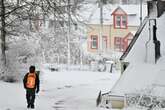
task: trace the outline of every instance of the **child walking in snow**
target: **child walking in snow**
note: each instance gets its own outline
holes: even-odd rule
[[[38,74],[36,74],[35,70],[35,66],[30,66],[29,70],[29,74],[28,72],[24,77],[23,81],[24,87],[26,90],[26,94],[27,104],[27,108],[31,108],[34,109],[35,108],[34,104],[35,100],[35,93],[38,93],[39,91],[40,82]]]

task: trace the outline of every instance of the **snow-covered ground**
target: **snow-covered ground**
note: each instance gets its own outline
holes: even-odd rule
[[[96,105],[96,99],[100,90],[104,91],[105,92],[109,91],[119,77],[121,75],[118,73],[98,72],[76,71],[51,72],[48,70],[44,70],[40,77],[41,81],[41,89],[39,94],[37,94],[36,99],[35,106],[36,104],[36,110],[104,110],[101,108],[97,108]],[[21,83],[10,83],[0,82],[0,110],[26,110],[25,89],[24,91],[23,84]]]

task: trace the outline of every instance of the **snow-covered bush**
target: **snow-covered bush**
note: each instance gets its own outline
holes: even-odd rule
[[[162,109],[165,108],[165,100],[164,95],[160,95],[159,93],[160,92],[155,89],[155,88],[160,86],[150,85],[152,86],[148,86],[145,88],[140,90],[136,90],[136,92],[132,93],[125,94],[125,101],[126,101],[125,103],[127,107],[142,108],[144,108],[148,110],[158,109]]]
[[[6,73],[3,77],[3,80],[9,82],[14,82],[20,80],[27,71],[28,73],[28,69],[30,65],[39,65],[41,60],[41,57],[39,55],[39,50],[40,50],[38,45],[31,41],[23,40],[19,40],[21,41],[14,42],[9,44],[8,46],[8,50],[6,52],[6,60],[7,58],[6,65],[6,70],[5,68]]]

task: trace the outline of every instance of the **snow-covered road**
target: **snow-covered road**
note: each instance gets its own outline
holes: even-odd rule
[[[96,99],[99,92],[101,89],[104,93],[105,92],[109,91],[112,86],[114,85],[115,81],[119,78],[119,74],[115,73],[94,72],[78,71],[53,72],[51,72],[47,70],[45,70],[43,74],[41,76],[41,89],[40,93],[36,96],[36,100],[35,104],[36,106],[36,110],[102,110],[101,108],[97,108],[96,105]],[[11,84],[2,82],[0,82],[0,110],[26,110],[26,106],[25,93],[22,83]]]

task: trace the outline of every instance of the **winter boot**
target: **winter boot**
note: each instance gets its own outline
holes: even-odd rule
[[[30,104],[29,105],[28,103],[27,108],[30,108]]]
[[[31,107],[33,110],[35,108],[34,104],[32,104]]]

